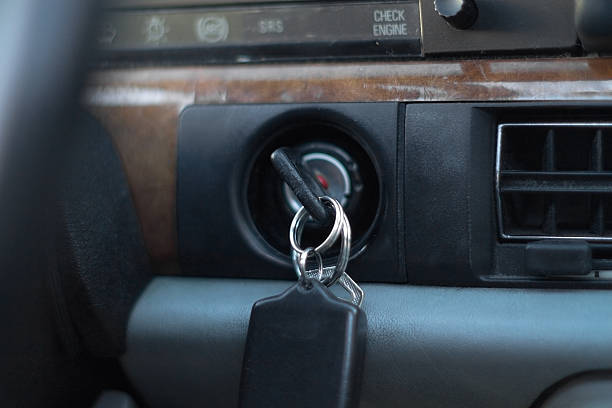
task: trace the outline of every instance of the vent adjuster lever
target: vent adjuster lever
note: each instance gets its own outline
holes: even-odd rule
[[[525,249],[525,264],[527,272],[532,275],[552,277],[557,276],[565,276],[588,275],[593,269],[592,251],[588,243],[582,240],[547,239],[528,243]]]

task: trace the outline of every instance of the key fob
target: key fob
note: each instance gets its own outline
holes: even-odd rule
[[[241,408],[269,407],[333,407],[338,408],[358,406],[366,343],[367,328],[366,315],[359,307],[338,298],[325,286],[315,279],[301,279],[280,295],[259,300],[253,306],[250,319],[244,357],[240,388],[239,404]]]

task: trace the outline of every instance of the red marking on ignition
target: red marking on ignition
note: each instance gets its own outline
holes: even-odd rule
[[[316,178],[323,188],[323,189],[327,190],[329,187],[329,185],[326,179],[320,174],[316,174]]]

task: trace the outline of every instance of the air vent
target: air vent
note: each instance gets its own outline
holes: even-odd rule
[[[526,240],[548,238],[577,238],[592,241],[612,241],[612,123],[507,123],[498,125],[496,184],[500,233],[502,238]]]

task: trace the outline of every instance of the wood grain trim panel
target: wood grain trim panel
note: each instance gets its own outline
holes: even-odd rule
[[[194,67],[135,68],[102,70],[92,73],[87,84],[83,101],[110,132],[123,160],[137,210],[141,219],[145,240],[152,258],[157,261],[171,260],[177,255],[175,196],[176,192],[176,147],[178,116],[185,106],[195,104],[402,101],[408,102],[493,101],[553,101],[612,100],[612,58],[557,58],[545,59],[336,63]]]

